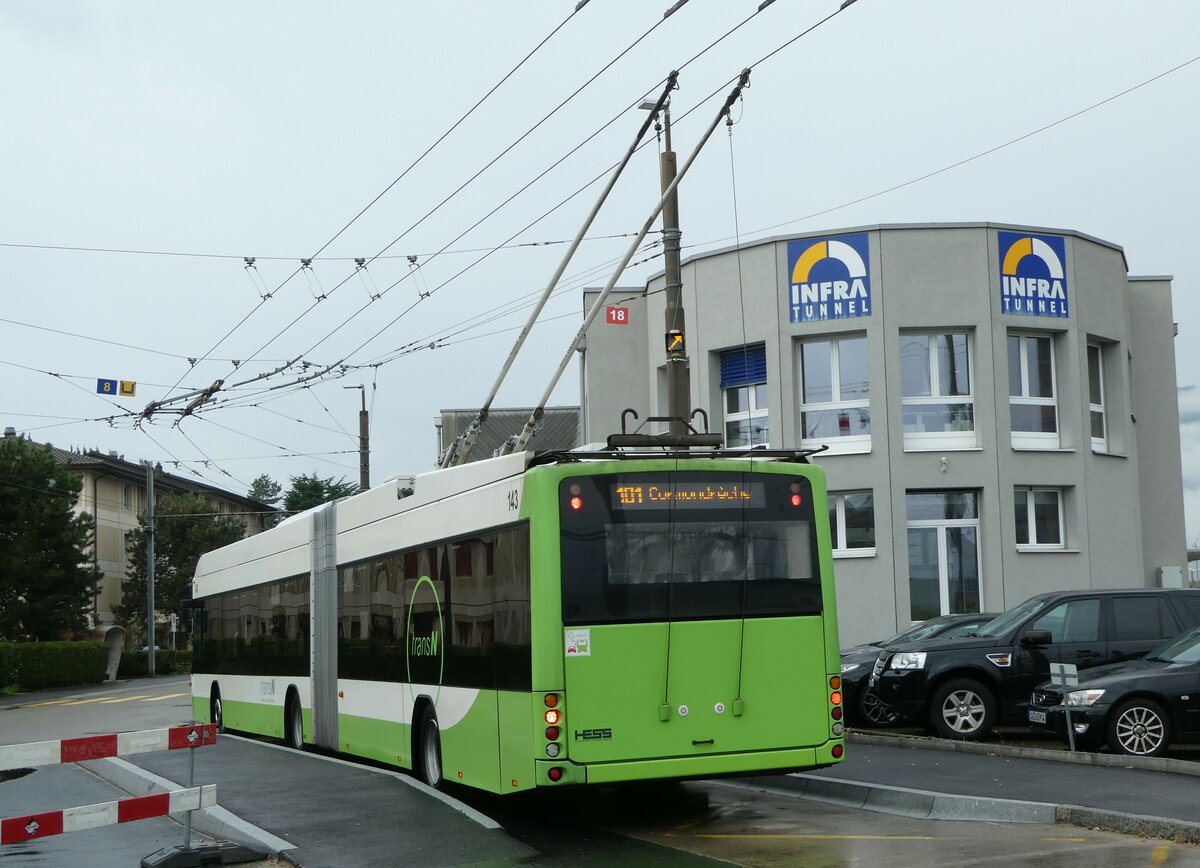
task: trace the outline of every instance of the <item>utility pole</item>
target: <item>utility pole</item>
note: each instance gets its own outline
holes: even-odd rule
[[[148,676],[155,677],[155,527],[154,508],[155,504],[154,487],[154,462],[145,461],[146,477],[147,569],[147,658]]]
[[[359,413],[359,442],[360,464],[360,491],[367,491],[370,485],[369,438],[369,415],[366,407],[365,396],[365,386],[361,385],[354,386],[344,386],[343,389],[359,389],[361,396],[361,409]]]
[[[689,361],[686,353],[685,318],[681,295],[682,283],[680,259],[681,241],[678,206],[678,186],[671,187],[676,175],[676,156],[671,141],[670,105],[668,100],[663,110],[664,149],[660,157],[660,179],[664,202],[662,213],[665,278],[665,326],[667,393],[667,416],[671,417],[669,432],[673,435],[684,435],[688,433],[687,420],[690,414],[690,384]]]

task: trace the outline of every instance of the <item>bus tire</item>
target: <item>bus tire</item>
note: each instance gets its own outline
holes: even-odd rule
[[[214,684],[212,690],[210,698],[210,722],[216,725],[217,733],[225,733],[222,701],[219,687]]]
[[[444,780],[441,761],[440,730],[432,704],[425,704],[418,719],[415,733],[416,753],[414,766],[420,781],[433,788],[440,789]]]
[[[285,701],[283,730],[285,743],[294,750],[303,750],[304,740],[302,708],[295,690],[290,688]]]

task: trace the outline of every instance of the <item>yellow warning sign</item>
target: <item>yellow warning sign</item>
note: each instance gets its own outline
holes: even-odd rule
[[[136,392],[136,381],[131,381],[121,380],[119,383],[119,395],[122,397],[134,397]]]

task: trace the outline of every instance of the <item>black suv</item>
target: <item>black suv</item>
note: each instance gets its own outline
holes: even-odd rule
[[[909,717],[927,722],[939,736],[962,739],[981,739],[999,722],[1026,724],[1028,703],[1033,689],[1048,679],[1050,662],[1075,664],[1079,669],[1140,657],[1175,635],[1200,624],[1200,589],[1134,589],[1055,592],[1034,596],[979,629],[973,636],[944,640],[929,640],[887,649],[876,660],[869,683],[884,702]]]

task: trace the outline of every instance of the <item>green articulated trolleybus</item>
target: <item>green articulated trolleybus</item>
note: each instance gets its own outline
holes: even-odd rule
[[[202,556],[195,578],[193,706],[196,717],[236,730],[278,737],[297,749],[309,744],[409,769],[433,787],[449,780],[499,794],[565,785],[754,774],[825,767],[841,760],[844,747],[837,630],[824,474],[801,452],[580,452],[541,454],[521,452],[405,478],[287,519],[275,528]]]

